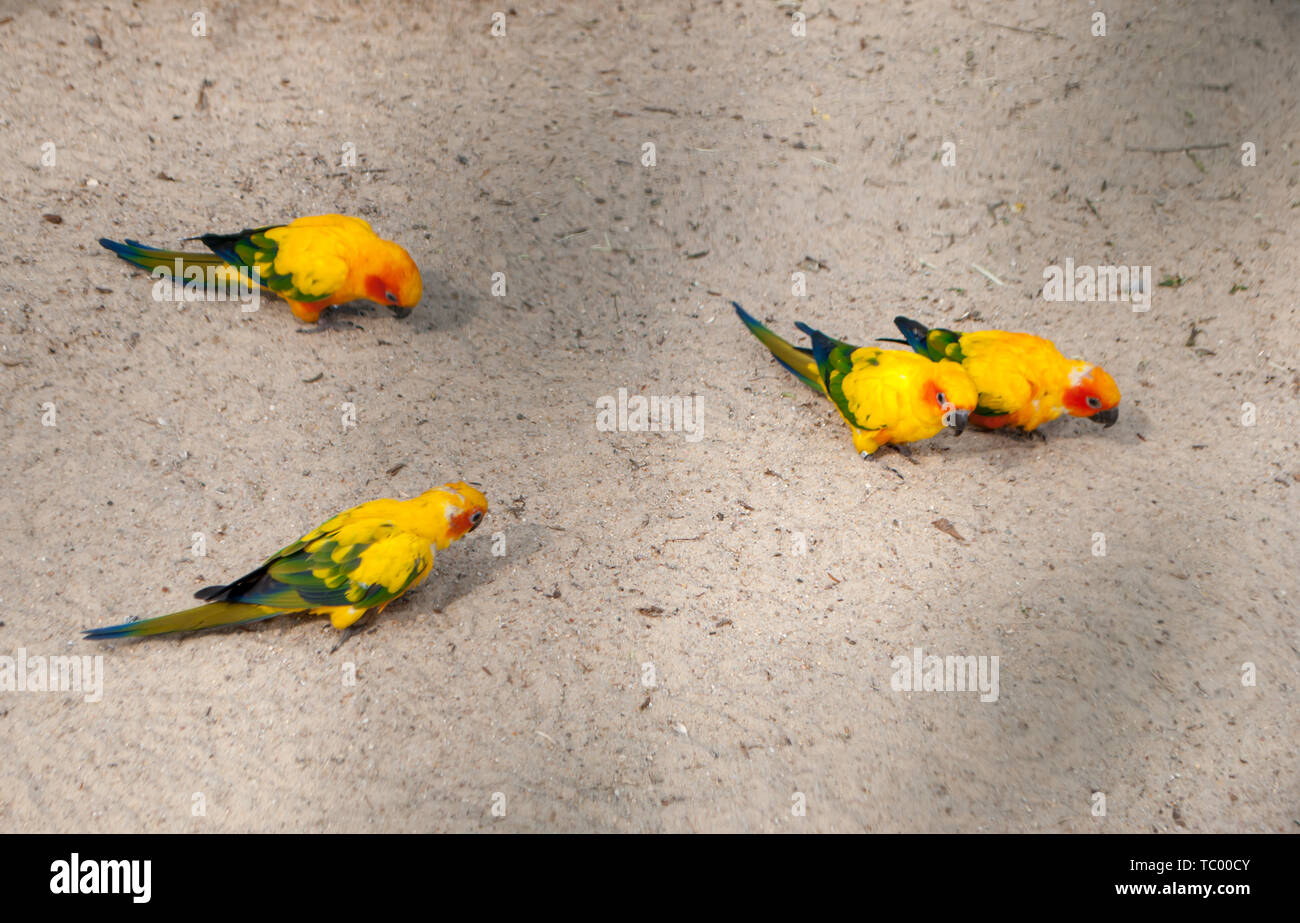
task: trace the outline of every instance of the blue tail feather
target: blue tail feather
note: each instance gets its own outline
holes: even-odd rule
[[[893,321],[903,335],[907,344],[915,351],[922,354],[928,353],[929,349],[927,341],[929,330],[926,326],[914,320],[901,316],[896,316]],[[902,342],[897,340],[890,340],[887,342]]]

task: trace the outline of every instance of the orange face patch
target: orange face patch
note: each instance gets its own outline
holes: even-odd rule
[[[937,406],[939,405],[938,396],[940,392],[938,384],[932,380],[927,380],[923,387],[922,394],[924,400]]]
[[[474,530],[481,522],[486,511],[477,507],[473,507],[459,512],[450,518],[450,531],[452,535],[459,536],[466,534]]]
[[[1089,417],[1117,406],[1120,402],[1119,389],[1111,376],[1100,367],[1090,366],[1086,374],[1071,377],[1072,385],[1063,393],[1062,402],[1068,412],[1073,416]]]
[[[366,278],[365,283],[367,295],[374,300],[382,303],[387,301],[387,294],[390,290],[386,282],[382,277],[375,275],[371,275]]]

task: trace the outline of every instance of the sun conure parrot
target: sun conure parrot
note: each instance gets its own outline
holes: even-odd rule
[[[442,550],[477,527],[489,508],[483,494],[466,482],[452,482],[408,500],[378,499],[338,514],[269,558],[257,569],[231,583],[199,590],[195,595],[207,604],[168,615],[85,631],[86,638],[101,639],[190,631],[257,621],[284,614],[329,615],[334,628],[346,629],[367,613],[380,613],[384,607],[423,581],[432,569],[435,549]]]
[[[975,407],[977,394],[974,384],[958,364],[947,361],[935,362],[906,351],[859,347],[831,338],[801,322],[795,325],[812,339],[812,349],[796,347],[776,335],[733,301],[737,315],[785,368],[811,388],[829,397],[851,429],[855,449],[865,458],[885,444],[899,445],[931,437],[950,425],[959,436],[970,412]]]
[[[1108,427],[1117,422],[1120,392],[1113,378],[1103,369],[1084,360],[1067,358],[1048,340],[1030,334],[992,330],[961,333],[945,329],[932,329],[901,315],[894,320],[905,339],[885,342],[905,342],[920,354],[934,360],[946,359],[961,363],[979,389],[979,402],[969,421],[986,429],[1013,427],[1028,433],[1063,414],[1089,418]]]
[[[398,317],[406,316],[422,297],[422,282],[419,270],[409,254],[399,244],[378,237],[366,220],[335,214],[299,218],[286,225],[269,226],[228,234],[206,234],[187,239],[201,241],[212,253],[191,253],[149,247],[129,239],[124,244],[101,237],[100,244],[126,261],[151,271],[160,266],[174,271],[179,259],[183,268],[227,266],[258,272],[262,288],[286,300],[298,320],[315,324],[324,308],[363,298],[389,307]]]

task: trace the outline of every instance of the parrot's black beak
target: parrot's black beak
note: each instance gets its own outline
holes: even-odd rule
[[[1109,409],[1095,414],[1090,418],[1095,422],[1102,424],[1104,428],[1108,428],[1116,423],[1118,419],[1118,407],[1113,407]]]
[[[950,422],[956,436],[960,436],[966,427],[969,415],[969,411],[965,410],[954,410],[950,412],[952,422]]]
[[[393,315],[399,319],[407,317],[413,309],[408,307],[403,307],[394,305],[390,305],[389,308]]]

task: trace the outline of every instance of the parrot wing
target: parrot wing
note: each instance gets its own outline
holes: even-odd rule
[[[904,336],[903,340],[880,338],[884,342],[906,343],[917,353],[937,362],[945,358],[960,363],[965,359],[962,347],[962,335],[954,331],[941,328],[932,329],[912,319],[898,315],[893,321]]]
[[[361,519],[327,532],[317,531],[278,553],[256,570],[226,586],[208,588],[196,594],[201,599],[263,606],[286,612],[334,606],[365,608],[386,604],[401,595],[430,570],[434,558],[427,542],[386,520]]]
[[[892,396],[887,370],[880,370],[880,357],[888,354],[883,350],[859,347],[831,337],[803,323],[796,323],[797,327],[812,339],[812,352],[821,375],[825,392],[847,422],[860,429],[877,431],[888,424],[882,417],[888,413]],[[845,382],[852,375],[853,381]]]
[[[889,368],[888,363],[871,353],[882,353],[887,356],[887,352],[865,348],[853,355],[854,365],[852,371],[837,382],[836,390],[843,395],[843,404],[836,401],[847,421],[862,430],[875,431],[891,427],[898,422],[901,411],[899,387],[901,380],[896,371]]]
[[[342,254],[338,234],[328,229],[308,227],[266,226],[229,235],[208,234],[195,237],[230,264],[258,270],[262,286],[287,300],[309,303],[324,300],[341,288],[348,278],[349,264]]]

